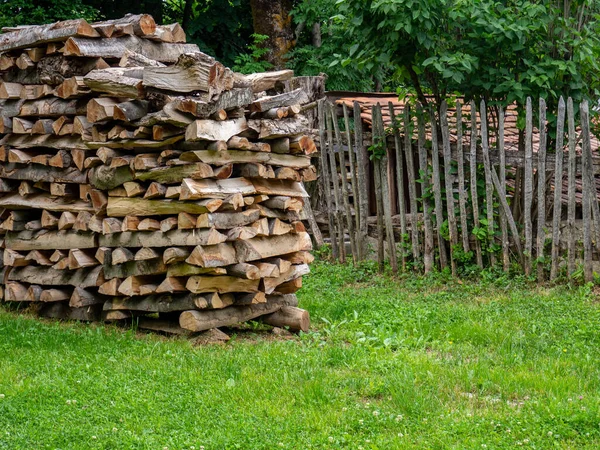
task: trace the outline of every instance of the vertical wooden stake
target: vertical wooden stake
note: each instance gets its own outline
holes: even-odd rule
[[[385,233],[383,216],[384,214],[383,198],[382,193],[382,185],[383,181],[381,176],[382,170],[381,158],[375,158],[374,163],[374,175],[377,212],[378,245],[377,250],[379,271],[383,273],[384,267],[384,233]],[[374,105],[372,109],[373,139],[373,144],[383,145],[385,149],[385,143],[382,141],[386,138],[379,129],[378,112],[379,114],[379,105]]]
[[[338,158],[340,167],[341,187],[340,192],[346,217],[346,223],[350,241],[353,262],[356,264],[357,260],[356,237],[354,231],[354,221],[353,219],[349,201],[348,180],[348,175],[345,156],[341,134],[338,123],[334,105],[332,105],[330,111],[335,133],[335,137],[338,144]]]
[[[406,104],[404,110],[404,121],[405,143],[404,147],[407,169],[408,186],[411,221],[411,230],[412,250],[414,261],[418,262],[420,255],[419,243],[418,218],[417,204],[415,168],[412,148],[411,129],[411,124],[410,109],[408,104]]]
[[[333,136],[333,126],[331,113],[332,105],[326,103],[325,115],[327,119],[327,130],[328,152],[330,172],[334,188],[335,208],[335,212],[337,227],[337,234],[339,246],[339,258],[340,262],[345,263],[345,232],[343,224],[343,218],[341,197],[339,183],[339,174],[336,166]]]
[[[432,269],[434,264],[434,245],[432,224],[429,200],[427,196],[430,189],[430,173],[428,164],[427,151],[425,147],[426,134],[425,133],[425,120],[423,107],[419,104],[417,108],[418,128],[418,142],[419,166],[421,173],[422,184],[421,189],[422,195],[421,199],[423,211],[424,233],[424,267],[425,273],[429,273]]]
[[[498,143],[499,161],[499,175],[501,186],[501,192],[506,192],[506,162],[505,145],[504,147],[505,116],[504,109],[500,108],[499,115]],[[507,220],[508,222],[506,211],[502,207],[500,217],[500,223],[502,239],[503,269],[507,273],[510,268],[510,253]],[[500,197],[504,194],[498,193],[499,197]],[[519,239],[518,234],[515,239]]]
[[[366,258],[367,248],[368,222],[369,210],[369,185],[367,176],[367,172],[369,161],[366,148],[363,142],[361,111],[359,102],[354,101],[354,120],[355,142],[357,150],[357,172],[358,182],[359,224],[358,243],[360,259]]]
[[[525,273],[528,277],[531,273],[532,265],[532,213],[533,181],[533,165],[532,142],[533,121],[531,97],[528,97],[526,103],[525,159],[524,164],[525,168],[524,173],[524,211],[525,245]]]
[[[547,143],[546,126],[546,104],[543,98],[539,98],[539,127],[540,137],[538,153],[538,164],[537,171],[538,175],[537,204],[538,208],[537,223],[537,234],[536,238],[537,248],[536,258],[537,264],[537,278],[540,283],[544,280],[544,267],[542,261],[544,256],[545,236],[546,208],[546,147]]]
[[[437,131],[437,119],[432,107],[430,110],[432,138],[432,168],[434,200],[434,205],[436,221],[436,234],[440,258],[440,265],[442,270],[446,268],[448,264],[446,251],[445,242],[441,234],[441,228],[444,221],[443,212],[443,207],[441,191],[441,180],[439,162],[439,153]]]
[[[355,158],[356,153],[353,146],[351,138],[348,109],[344,102],[343,107],[344,122],[346,131],[348,152],[350,167],[351,185],[354,210],[354,237],[356,254],[353,255],[355,262],[360,259],[360,253],[361,255],[360,247],[361,245],[358,239],[360,224],[360,207],[358,199],[358,186],[356,169]]]
[[[440,111],[440,117],[442,137],[443,147],[444,171],[447,210],[448,218],[450,241],[450,260],[452,273],[455,277],[457,274],[457,268],[456,261],[454,257],[454,253],[455,249],[458,244],[458,232],[455,211],[453,185],[452,181],[451,168],[452,157],[451,156],[450,139],[448,121],[448,111],[446,101],[443,100]]]
[[[478,228],[480,226],[479,215],[479,207],[477,187],[477,114],[475,102],[471,100],[470,107],[471,118],[470,149],[470,177],[471,199],[473,219],[473,224],[474,228]],[[483,261],[482,256],[481,243],[476,236],[475,241],[476,260],[479,267],[483,270]]]
[[[334,213],[331,196],[331,184],[329,172],[329,165],[327,159],[328,150],[325,140],[326,116],[324,113],[324,99],[318,101],[318,110],[319,132],[321,150],[320,155],[321,171],[320,176],[323,193],[326,200],[328,220],[329,222],[329,232],[332,249],[333,258],[337,260],[339,257],[339,251],[337,243],[336,228],[334,218]]]
[[[406,225],[406,211],[404,185],[404,172],[403,155],[398,125],[397,123],[395,111],[391,101],[388,105],[390,116],[392,119],[392,126],[395,146],[396,166],[396,179],[398,198],[398,212],[400,219],[400,241],[402,264],[402,270],[406,271],[406,256],[405,247]]]
[[[486,185],[486,211],[487,215],[488,243],[489,261],[493,267],[496,263],[496,258],[492,247],[495,240],[494,220],[493,197],[492,170],[489,157],[488,123],[487,108],[484,100],[482,100],[480,106],[481,130],[482,152],[484,155],[484,173]]]
[[[457,133],[457,154],[458,176],[458,194],[461,229],[461,234],[463,250],[466,254],[470,249],[469,240],[469,234],[467,222],[467,214],[466,205],[468,196],[465,187],[465,178],[463,146],[462,108],[461,102],[457,102],[456,107],[456,119],[457,123],[456,127]]]
[[[577,139],[575,127],[574,110],[573,102],[570,96],[567,101],[568,133],[569,150],[568,157],[568,191],[567,222],[569,231],[568,250],[568,263],[567,268],[569,277],[571,277],[575,270],[576,245],[575,234],[576,193],[576,166],[577,162],[576,149],[576,139]]]
[[[587,158],[588,148],[591,150],[589,128],[589,107],[587,101],[583,101],[580,105],[580,112],[582,135],[582,184],[583,188],[582,195],[583,223],[584,265],[584,278],[587,283],[593,281],[592,253],[593,251],[592,246],[591,225],[592,215],[591,213],[593,196],[595,196],[595,188],[591,184],[592,179],[588,174],[594,170],[591,166],[591,158]]]
[[[554,185],[553,211],[552,230],[551,271],[550,276],[550,280],[554,280],[558,274],[560,251],[560,229],[562,214],[563,167],[563,152],[565,109],[565,102],[561,95],[558,106],[556,139]]]

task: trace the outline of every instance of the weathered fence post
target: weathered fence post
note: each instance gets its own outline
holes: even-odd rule
[[[568,275],[570,278],[575,270],[575,250],[576,252],[575,229],[576,197],[576,167],[577,163],[576,156],[576,137],[574,113],[574,108],[572,99],[570,96],[567,101],[568,131],[569,148],[568,171],[568,213],[567,222],[569,231],[568,252]]]
[[[537,198],[538,215],[537,216],[537,237],[536,235],[537,247],[536,260],[538,282],[544,281],[544,266],[542,261],[544,254],[545,239],[546,195],[546,144],[547,139],[546,130],[546,104],[543,98],[539,98],[539,131],[540,135],[539,142],[537,175],[538,175]]]
[[[451,172],[451,155],[450,138],[448,122],[448,109],[446,101],[441,104],[440,115],[440,119],[442,136],[444,167],[444,172],[446,200],[450,241],[450,260],[452,273],[455,277],[457,274],[457,267],[454,255],[455,249],[458,244],[458,234],[455,211],[453,187]]]
[[[403,155],[398,125],[394,108],[392,102],[389,102],[388,106],[391,118],[392,118],[392,127],[394,138],[396,162],[396,181],[398,197],[398,212],[400,219],[400,247],[402,263],[402,270],[406,271],[406,256],[405,247],[406,225],[406,211],[404,185],[404,172]]]
[[[344,122],[346,130],[348,153],[350,167],[351,185],[354,210],[354,232],[353,232],[355,244],[355,248],[356,254],[352,256],[355,262],[360,260],[360,253],[361,255],[360,247],[361,245],[358,239],[360,224],[360,208],[358,198],[358,188],[355,159],[355,152],[352,144],[348,110],[346,105],[344,102],[343,107]]]
[[[559,101],[557,117],[556,145],[555,158],[554,189],[552,232],[552,245],[551,256],[552,260],[551,267],[550,280],[554,280],[557,277],[559,264],[560,240],[560,226],[562,214],[562,199],[563,177],[563,148],[564,132],[565,110],[565,103],[562,95]],[[569,146],[571,143],[571,134],[569,137]]]
[[[498,122],[498,141],[499,163],[499,174],[501,189],[498,193],[499,197],[503,195],[499,192],[506,192],[506,165],[505,142],[505,115],[504,110],[500,107]],[[508,272],[510,268],[510,244],[508,236],[508,223],[507,214],[504,208],[500,208],[501,212],[500,217],[500,223],[502,244],[503,266],[503,271]]]
[[[587,173],[593,169],[589,166],[591,162],[587,157],[587,149],[590,145],[589,126],[589,109],[587,101],[583,101],[580,105],[580,114],[582,134],[582,188],[583,232],[584,258],[584,278],[587,283],[593,281],[592,255],[593,249],[592,250],[591,221],[592,217],[591,210],[592,205],[591,198],[592,191],[591,180]]]
[[[374,177],[377,212],[377,224],[378,236],[377,243],[378,243],[377,250],[379,272],[383,272],[384,268],[384,221],[383,219],[384,211],[382,191],[381,166],[381,159],[376,157],[374,159]],[[379,113],[377,105],[372,107],[372,127],[373,145],[382,145],[385,152],[385,137],[379,127],[378,115]]]
[[[467,215],[466,204],[468,196],[465,187],[465,173],[463,147],[462,104],[457,101],[456,108],[456,122],[457,142],[456,146],[457,150],[458,182],[458,194],[461,229],[461,234],[463,250],[466,254],[470,249],[469,240],[469,234],[467,222]]]
[[[430,108],[432,143],[432,168],[434,200],[434,205],[436,221],[436,234],[440,258],[440,265],[442,270],[447,267],[448,263],[444,240],[441,233],[441,228],[444,221],[443,214],[443,205],[441,191],[441,181],[439,162],[439,153],[437,133],[437,120],[433,108]]]
[[[327,120],[327,129],[328,151],[331,175],[334,189],[335,206],[335,213],[338,231],[339,257],[340,262],[345,263],[345,236],[341,197],[340,196],[339,177],[336,165],[333,135],[333,125],[332,114],[333,106],[330,104],[326,104],[327,110],[325,113]]]
[[[430,189],[430,173],[428,164],[427,151],[425,147],[426,134],[425,129],[425,122],[424,111],[420,103],[417,107],[418,129],[418,141],[419,167],[422,174],[421,199],[423,211],[424,233],[424,269],[425,273],[429,273],[432,269],[434,264],[434,250],[433,233],[429,200],[427,196]]]
[[[475,102],[471,101],[470,105],[471,123],[471,131],[470,136],[471,140],[470,145],[470,177],[471,199],[473,219],[473,227],[477,229],[480,225],[479,216],[479,207],[477,187],[477,114]],[[478,238],[476,236],[475,241],[476,260],[479,267],[483,270],[483,264],[481,244]]]
[[[411,128],[412,123],[410,115],[410,107],[406,103],[404,111],[404,121],[405,143],[404,147],[407,169],[409,199],[411,218],[411,229],[412,251],[415,264],[420,258],[418,223],[417,219],[418,215],[416,196],[416,180],[414,168],[414,162],[412,148],[412,132]]]
[[[356,241],[356,237],[354,233],[354,223],[349,203],[348,176],[345,157],[345,153],[343,146],[342,138],[337,119],[337,115],[335,109],[335,105],[332,104],[330,109],[331,117],[333,123],[335,135],[338,145],[338,157],[340,168],[339,175],[341,179],[341,189],[340,191],[344,208],[348,233],[350,241],[353,262],[356,263],[357,259]]]
[[[484,100],[482,100],[480,106],[481,134],[482,148],[482,152],[484,156],[484,173],[486,188],[486,207],[487,219],[488,241],[489,262],[493,267],[496,263],[496,259],[492,248],[495,239],[493,199],[492,169],[489,157],[489,148],[488,121],[487,108]]]
[[[355,140],[357,151],[357,169],[358,185],[359,221],[358,246],[360,254],[360,259],[366,258],[367,250],[368,221],[369,211],[369,185],[367,176],[368,160],[367,151],[363,141],[363,135],[361,114],[359,102],[355,101],[353,105],[354,121]]]
[[[525,167],[524,174],[525,185],[524,190],[524,209],[525,247],[525,273],[528,277],[531,273],[532,265],[532,213],[531,209],[532,205],[533,189],[533,176],[532,133],[533,123],[531,98],[528,97],[526,103],[525,159],[524,164]]]
[[[331,191],[331,182],[329,176],[329,165],[327,159],[328,150],[325,140],[326,116],[324,111],[326,99],[322,99],[318,101],[318,111],[319,133],[321,152],[320,156],[321,164],[321,176],[323,193],[326,200],[329,229],[329,233],[331,242],[333,258],[337,260],[339,257],[339,251],[337,243],[336,228],[334,217],[334,211],[332,206]]]

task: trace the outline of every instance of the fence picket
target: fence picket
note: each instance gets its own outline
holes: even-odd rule
[[[331,112],[333,108],[332,104],[327,104],[327,109],[325,112],[327,124],[328,153],[330,172],[334,189],[335,207],[335,213],[338,232],[339,256],[340,262],[345,263],[345,236],[341,196],[339,184],[339,174],[336,163],[335,158],[333,135],[333,118]]]
[[[405,141],[404,150],[407,168],[409,199],[411,219],[411,234],[412,252],[415,262],[419,260],[420,256],[419,241],[418,219],[416,187],[416,178],[415,176],[411,134],[412,134],[411,127],[412,124],[409,105],[407,104],[404,109],[404,131]]]
[[[471,199],[473,219],[473,227],[477,229],[480,225],[479,216],[479,206],[477,188],[477,114],[475,102],[471,101],[470,105],[471,123],[471,131],[470,136],[471,140],[470,151],[470,165]],[[476,237],[475,241],[476,261],[479,267],[483,270],[483,263],[481,245],[480,240]]]
[[[357,201],[359,205],[359,224],[358,241],[359,259],[365,259],[367,251],[368,218],[369,212],[369,185],[367,176],[368,158],[367,151],[363,141],[363,135],[360,105],[356,100],[353,105],[354,121],[354,131],[355,143],[357,150],[357,170],[358,192],[359,198]]]
[[[425,128],[425,120],[423,107],[419,104],[417,108],[418,128],[418,143],[419,165],[422,180],[421,191],[421,199],[423,211],[424,233],[424,251],[423,255],[424,269],[425,273],[429,273],[432,269],[434,264],[434,245],[431,214],[429,201],[427,194],[430,190],[430,173],[428,164],[427,151],[425,144],[426,135]]]
[[[593,281],[592,253],[591,218],[591,194],[592,188],[588,174],[592,167],[588,167],[590,162],[586,156],[586,149],[589,145],[590,136],[589,135],[589,111],[587,102],[583,101],[580,105],[580,115],[582,134],[582,192],[583,228],[584,264],[584,278],[587,283]]]
[[[349,201],[348,176],[345,156],[345,152],[343,148],[343,143],[336,115],[335,107],[332,105],[330,110],[336,138],[338,145],[338,150],[337,152],[340,170],[341,182],[341,187],[340,192],[342,199],[346,219],[346,223],[350,242],[353,262],[357,263],[356,237],[354,233],[354,221],[350,207]]]
[[[354,257],[355,262],[360,259],[360,245],[358,241],[358,231],[360,227],[360,208],[358,200],[358,188],[355,158],[356,153],[352,144],[348,108],[344,102],[343,107],[344,122],[347,140],[348,156],[350,166],[351,190],[353,201],[352,203],[354,208],[354,230],[353,234],[355,242],[355,247],[356,253]]]
[[[403,155],[398,124],[396,118],[395,110],[392,102],[388,102],[388,107],[391,119],[392,119],[392,127],[395,147],[396,167],[396,180],[398,200],[398,213],[400,217],[400,248],[402,264],[402,270],[406,271],[406,256],[405,247],[406,225],[406,211],[404,185],[404,172]]]
[[[537,206],[538,210],[537,221],[537,233],[536,240],[537,246],[536,261],[538,282],[544,281],[544,268],[543,261],[545,241],[545,229],[546,207],[545,203],[546,197],[546,142],[547,138],[546,133],[546,104],[543,98],[539,98],[539,131],[540,135],[539,142],[537,175],[538,175],[537,198]]]
[[[524,216],[525,240],[525,274],[530,276],[532,265],[532,216],[531,212],[533,193],[533,161],[532,140],[533,124],[532,105],[531,98],[528,97],[526,103],[525,159],[524,182],[524,208],[523,212]]]
[[[442,238],[441,227],[444,221],[443,212],[443,207],[441,191],[439,159],[439,153],[437,131],[437,120],[433,108],[430,109],[432,142],[432,172],[433,180],[434,206],[436,222],[436,234],[438,245],[441,270],[447,267],[448,263],[444,239]]]
[[[488,250],[490,263],[493,267],[496,263],[496,258],[492,247],[494,243],[494,236],[495,232],[494,227],[493,190],[492,173],[492,168],[490,163],[489,154],[488,118],[486,105],[484,100],[482,100],[480,106],[482,152],[484,156],[484,173],[486,188],[485,201],[486,207],[488,238]]]
[[[568,129],[569,152],[568,169],[568,215],[567,222],[569,231],[568,250],[568,263],[567,267],[568,271],[568,276],[571,277],[575,270],[575,252],[576,248],[575,229],[576,197],[576,136],[574,114],[574,108],[572,98],[568,98],[567,103]]]
[[[461,231],[463,250],[466,254],[470,249],[468,226],[467,223],[467,212],[466,207],[467,197],[467,193],[465,189],[465,173],[463,147],[462,112],[462,106],[460,102],[457,102],[456,107],[456,119],[457,123],[456,127],[457,137],[457,153],[458,179],[458,194]]]
[[[559,101],[557,118],[557,122],[555,160],[554,187],[553,213],[552,230],[552,245],[551,256],[552,260],[551,267],[550,280],[554,280],[558,276],[560,243],[560,223],[562,215],[562,199],[563,177],[563,157],[564,153],[563,148],[564,132],[565,110],[565,103],[562,95]],[[571,144],[571,130],[569,130],[569,144]]]
[[[453,276],[457,274],[457,267],[454,255],[455,249],[458,244],[458,232],[455,211],[453,185],[451,171],[451,152],[448,119],[448,110],[447,103],[444,101],[441,106],[440,113],[440,117],[442,137],[444,168],[444,175],[448,221],[450,241],[450,263]]]
[[[596,192],[596,185],[593,164],[593,157],[591,148],[589,118],[589,107],[587,102],[585,100],[586,116],[581,112],[582,124],[582,157],[587,160],[585,176],[587,176],[590,189],[588,194],[593,218],[594,239],[596,246],[596,250],[600,255],[600,209]]]
[[[499,164],[499,175],[501,187],[501,192],[506,193],[506,165],[505,142],[505,115],[504,111],[501,107],[499,110],[498,127],[498,142]],[[502,248],[503,270],[508,273],[510,267],[510,244],[508,234],[508,221],[505,209],[501,207],[500,221]],[[499,197],[503,194],[498,193]]]
[[[377,229],[378,233],[377,246],[377,254],[379,271],[383,273],[384,267],[384,235],[385,231],[384,226],[384,218],[383,220],[384,210],[382,191],[381,162],[381,158],[375,158],[374,163],[374,173],[375,191],[377,211]],[[379,128],[379,108],[376,104],[372,109],[373,141],[382,142],[385,150],[385,136]]]
[[[323,193],[326,201],[330,240],[331,240],[332,252],[333,258],[337,260],[339,257],[339,250],[337,240],[336,226],[334,218],[334,214],[331,195],[331,183],[329,174],[330,172],[327,157],[328,151],[325,139],[325,133],[326,123],[324,110],[325,108],[325,99],[318,101],[319,132],[319,136],[321,145],[320,159],[321,167],[321,181]]]

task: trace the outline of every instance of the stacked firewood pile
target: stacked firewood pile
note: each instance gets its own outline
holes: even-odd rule
[[[298,308],[295,292],[301,287],[301,276],[309,272],[311,241],[301,220],[306,194],[302,182],[317,178],[310,157],[317,147],[306,133],[307,121],[303,112],[314,106],[315,100],[301,88],[295,89],[291,70],[240,76],[186,42],[180,25],[157,26],[150,15],[129,15],[122,19],[91,24],[81,20],[6,29],[0,37],[1,103],[0,202],[4,252],[3,301],[37,305],[40,314],[49,317],[107,321],[137,318],[140,327],[174,332],[201,331],[259,318],[269,324],[307,330],[309,313]]]

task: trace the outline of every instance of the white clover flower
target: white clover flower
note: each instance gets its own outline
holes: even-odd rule
[[[1,399],[5,398],[5,394],[0,394],[0,399]]]
[[[329,442],[334,442],[334,438],[331,436],[328,437]]]
[[[90,439],[96,440],[97,438],[98,437],[94,435],[90,437],[92,438]]]
[[[396,416],[395,420],[398,422],[402,420],[403,420],[403,415],[400,415],[400,414]]]
[[[113,432],[117,432],[119,430],[115,427],[113,427],[112,430]]]
[[[66,400],[66,404],[69,405],[71,404],[71,400]]]
[[[552,431],[548,431],[547,435],[550,436],[554,435],[553,434],[553,432]]]
[[[375,410],[374,412],[373,410],[373,415],[376,416],[380,415],[379,414],[379,411]]]

